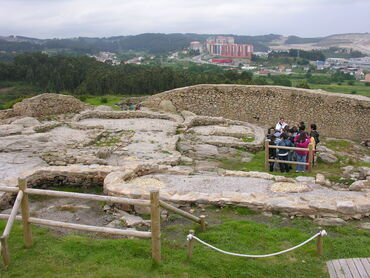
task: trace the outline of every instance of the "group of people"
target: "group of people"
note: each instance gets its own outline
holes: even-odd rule
[[[274,145],[283,147],[287,147],[308,148],[309,144],[313,143],[313,151],[316,147],[320,142],[319,135],[316,124],[310,124],[310,131],[306,131],[305,123],[301,121],[296,126],[290,127],[284,120],[284,118],[280,118],[279,122],[273,127],[268,130],[267,139],[270,139],[269,145]],[[304,163],[308,162],[308,151],[302,150],[294,150],[275,148],[269,148],[269,159],[277,159],[283,161],[295,161]],[[279,163],[281,173],[288,172],[294,167],[287,163]],[[295,172],[298,173],[300,170],[303,174],[307,170],[305,165],[297,163]],[[277,163],[273,162],[270,162],[270,172],[277,168]]]

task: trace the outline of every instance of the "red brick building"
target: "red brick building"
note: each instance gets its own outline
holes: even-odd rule
[[[206,44],[206,48],[209,54],[214,55],[225,57],[246,58],[251,58],[253,54],[253,45],[249,44],[238,44],[234,43],[234,38],[232,37],[225,37],[219,36],[215,38],[211,38],[207,39]]]

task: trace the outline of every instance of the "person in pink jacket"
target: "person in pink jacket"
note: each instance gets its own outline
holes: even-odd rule
[[[310,141],[309,137],[307,137],[305,131],[301,131],[298,136],[295,142],[296,147],[301,148],[308,148],[309,143],[310,145]],[[297,150],[296,152],[297,156],[297,162],[306,162],[306,158],[308,153],[308,151]],[[297,165],[296,168],[296,173],[297,173],[301,170],[303,174],[304,173],[306,169],[306,165]]]

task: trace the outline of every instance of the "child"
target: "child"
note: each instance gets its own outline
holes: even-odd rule
[[[301,131],[296,141],[296,147],[301,148],[308,148],[308,145],[310,144],[310,140],[311,139],[307,138],[305,131]],[[308,153],[307,151],[299,150],[296,151],[297,158],[297,162],[307,163],[306,162],[306,158]],[[306,169],[306,165],[297,165],[296,168],[296,173],[300,172],[298,171],[301,170],[303,174],[304,173]]]

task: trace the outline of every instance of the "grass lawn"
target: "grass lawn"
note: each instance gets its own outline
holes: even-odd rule
[[[104,105],[111,106],[120,102],[123,100],[124,96],[108,95],[104,95],[102,96],[88,96],[85,101],[84,99],[83,101],[88,104],[96,106],[100,105]]]
[[[185,238],[189,229],[196,228],[198,237],[220,248],[234,252],[254,254],[261,254],[279,251],[291,247],[304,241],[321,229],[309,220],[299,219],[290,219],[276,215],[269,217],[258,214],[247,209],[226,207],[222,209],[210,207],[205,210],[209,217],[210,226],[206,233],[199,232],[198,228],[186,220],[173,218],[171,225],[166,225],[162,232],[162,251],[163,261],[161,265],[152,264],[150,240],[128,239],[100,239],[74,234],[58,236],[46,229],[33,226],[34,246],[30,249],[23,248],[21,224],[16,223],[10,237],[10,245],[11,263],[7,270],[0,270],[0,276],[4,278],[13,277],[69,277],[233,277],[310,277],[328,277],[325,262],[331,259],[370,256],[370,232],[356,228],[358,221],[352,222],[344,227],[331,227],[327,229],[329,236],[324,238],[324,257],[319,257],[316,253],[316,243],[312,242],[292,252],[271,258],[255,259],[233,257],[221,254],[196,243],[193,252],[193,258],[190,262],[186,258],[186,243]],[[5,228],[5,222],[0,220],[0,229]]]

